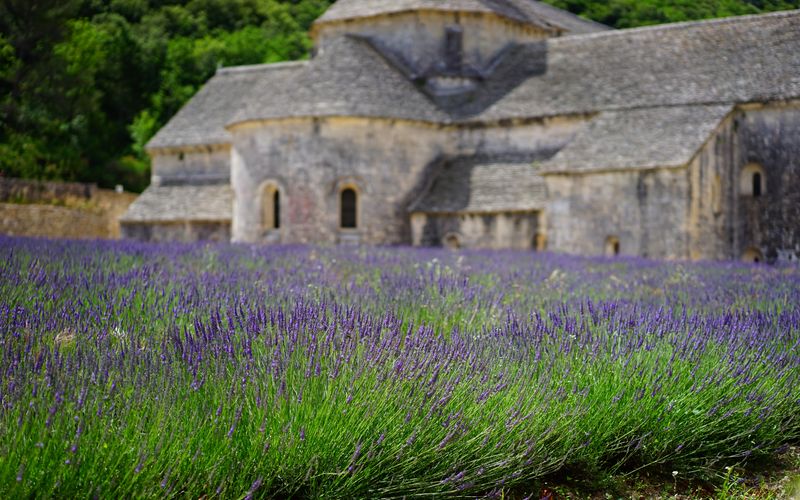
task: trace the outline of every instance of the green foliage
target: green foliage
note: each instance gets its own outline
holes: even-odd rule
[[[307,32],[312,22],[331,4],[333,0],[3,0],[0,4],[0,174],[30,178],[94,181],[108,187],[121,182],[129,189],[140,190],[148,184],[147,157],[143,146],[219,67],[291,60],[307,57],[311,48]],[[667,22],[754,13],[800,7],[800,0],[545,0],[554,5],[619,28]]]
[[[307,34],[310,23],[326,9],[331,0],[189,0],[3,0],[0,7],[0,175],[28,178],[91,181],[108,187],[120,183],[133,190],[141,190],[148,184],[149,174],[145,144],[219,67],[281,61],[306,57],[311,47]]]

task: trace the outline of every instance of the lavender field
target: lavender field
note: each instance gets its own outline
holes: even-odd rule
[[[674,471],[677,478],[722,481],[727,466],[773,456],[800,438],[800,268],[591,259],[513,252],[449,252],[438,250],[177,245],[153,246],[132,243],[58,242],[0,238],[0,496],[242,498],[246,497],[361,498],[499,497],[539,493],[538,484],[565,471]]]

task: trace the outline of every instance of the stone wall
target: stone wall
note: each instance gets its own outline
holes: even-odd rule
[[[740,258],[732,247],[732,225],[735,196],[734,191],[737,185],[735,170],[735,139],[733,135],[734,118],[730,115],[720,126],[688,166],[689,192],[689,217],[686,225],[688,233],[688,258],[695,260],[728,260]]]
[[[423,123],[361,118],[329,118],[325,119],[298,119],[239,125],[233,128],[232,181],[236,196],[234,204],[233,240],[238,242],[331,243],[410,244],[412,240],[408,208],[430,185],[442,163],[439,159],[448,156],[497,153],[506,155],[522,152],[557,150],[573,137],[584,119],[559,119],[462,129],[434,126]],[[339,229],[340,191],[347,187],[355,188],[359,195],[359,227],[357,231]],[[262,222],[262,199],[276,187],[280,193],[281,228],[276,232],[265,232]]]
[[[543,30],[510,21],[502,17],[489,14],[421,11],[400,13],[390,15],[324,24],[320,26],[316,26],[312,32],[318,50],[324,50],[328,40],[348,34],[357,34],[373,37],[403,56],[406,61],[416,68],[427,69],[444,60],[445,33],[448,26],[459,25],[463,33],[463,51],[464,61],[478,67],[485,67],[499,51],[511,42],[524,43],[543,39],[548,35]]]
[[[548,248],[553,251],[586,255],[605,255],[610,237],[618,239],[621,254],[663,259],[688,259],[689,243],[686,230],[690,201],[688,169],[671,169],[620,171],[570,175],[545,175],[550,201],[546,209]]]
[[[732,176],[736,182],[734,193],[733,253],[737,258],[744,256],[749,249],[758,249],[768,262],[800,260],[800,105],[745,108],[735,119],[733,128],[736,134],[737,160]],[[741,183],[750,181],[749,177],[742,178],[742,170],[753,164],[763,169],[763,195],[758,197],[746,194]]]
[[[530,213],[472,214],[430,215],[418,213],[412,216],[413,245],[418,246],[444,246],[454,248],[513,249],[526,250],[536,249],[536,238],[539,234],[540,214],[532,212]]]
[[[45,182],[21,179],[0,177],[0,203],[27,203],[64,204],[74,201],[90,200],[98,191],[96,184],[92,184],[61,182]]]
[[[737,110],[722,123],[686,168],[609,172],[585,175],[546,175],[550,199],[547,211],[551,248],[557,251],[590,255],[603,255],[608,237],[619,238],[621,253],[656,258],[683,258],[697,260],[755,260],[771,262],[800,260],[800,105],[747,106]],[[752,172],[761,172],[762,193],[759,197],[752,194]]]
[[[152,182],[153,186],[178,184],[187,182],[194,183],[211,183],[228,182],[230,178],[230,146],[209,146],[205,147],[186,148],[182,150],[158,150],[150,151],[152,170]]]
[[[81,239],[115,239],[120,237],[120,227],[118,219],[135,199],[136,195],[129,193],[121,193],[100,189],[91,184],[40,182],[11,179],[0,179],[0,234],[39,237]]]
[[[265,186],[277,186],[280,191],[281,215],[280,241],[287,243],[328,243],[355,242],[379,244],[407,243],[411,240],[406,209],[411,200],[410,195],[419,190],[420,173],[432,160],[446,152],[448,133],[442,129],[422,124],[350,118],[288,120],[252,127],[237,127],[234,133],[234,150],[232,162],[232,182],[235,191],[233,241],[262,242],[264,237],[261,218],[261,204]],[[357,231],[339,229],[340,193],[345,187],[353,187],[358,193],[358,227]]]
[[[738,110],[725,121],[689,166],[690,174],[691,209],[688,225],[690,240],[690,258],[697,259],[735,260],[746,258],[770,262],[799,260],[800,256],[800,107],[784,105],[750,106]],[[763,191],[761,196],[752,196],[752,172],[760,172]]]
[[[195,242],[199,241],[222,242],[228,242],[231,238],[230,224],[225,222],[185,222],[163,223],[136,223],[126,222],[122,228],[122,238],[127,239],[151,242]]]

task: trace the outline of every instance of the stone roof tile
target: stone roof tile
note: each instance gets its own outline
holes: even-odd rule
[[[263,73],[246,98],[246,105],[230,120],[230,124],[254,120],[296,117],[353,116],[394,118],[434,122],[448,121],[447,114],[437,109],[429,99],[410,81],[365,41],[356,37],[344,36],[333,41],[308,64],[298,71],[291,73],[288,78],[276,78],[272,73]]]
[[[141,194],[120,219],[121,222],[160,222],[201,221],[205,222],[228,221],[232,220],[233,200],[233,191],[230,185],[191,185],[169,186],[150,186]]]
[[[471,119],[479,121],[575,114],[606,110],[673,105],[756,102],[800,98],[800,10],[770,14],[615,31],[548,39],[545,55],[546,71],[525,81],[498,101]]]
[[[543,209],[547,198],[547,193],[544,181],[531,162],[516,162],[499,159],[458,158],[446,163],[426,194],[410,208],[410,212],[441,213],[495,213],[513,211],[530,211]]]
[[[244,99],[255,82],[267,79],[285,86],[289,85],[288,77],[304,66],[304,61],[265,65],[236,67],[219,70],[147,144],[147,149],[153,149],[192,146],[226,144],[230,143],[231,137],[224,127],[231,118],[243,107],[248,106]]]
[[[688,164],[708,139],[713,131],[732,110],[732,105],[716,106],[696,106],[657,108],[604,112],[593,120],[563,149],[551,159],[542,165],[541,173],[577,173],[624,169],[643,169],[659,167],[679,167]]]

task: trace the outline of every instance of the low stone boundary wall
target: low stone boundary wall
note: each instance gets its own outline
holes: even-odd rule
[[[120,229],[119,218],[136,198],[134,194],[101,189],[92,184],[43,182],[0,178],[0,234],[19,236],[80,239],[116,239],[120,237]]]
[[[0,178],[0,202],[9,203],[32,203],[59,204],[74,200],[91,200],[99,189],[96,184],[90,184],[59,182],[45,182],[11,178]]]

